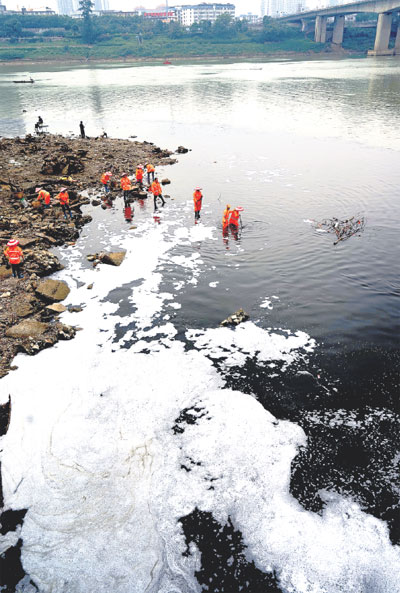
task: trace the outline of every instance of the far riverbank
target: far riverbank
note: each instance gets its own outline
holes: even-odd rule
[[[365,53],[352,50],[341,50],[337,51],[326,50],[321,52],[313,51],[301,52],[289,51],[280,51],[268,53],[245,53],[238,55],[203,55],[186,57],[184,56],[175,56],[168,58],[172,65],[176,65],[205,62],[208,63],[237,61],[245,61],[249,60],[264,63],[273,62],[283,60],[328,60],[364,58],[367,57]],[[102,58],[77,58],[62,56],[50,59],[46,58],[7,60],[0,59],[0,66],[25,66],[48,65],[80,65],[103,64],[152,64],[159,65],[165,62],[164,58],[146,57],[136,57],[132,56],[124,57]]]

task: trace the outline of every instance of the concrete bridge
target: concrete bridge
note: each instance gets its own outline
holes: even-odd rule
[[[376,13],[378,16],[374,49],[368,52],[368,55],[387,55],[400,54],[400,24],[397,30],[395,45],[394,49],[389,49],[389,42],[391,31],[393,13],[398,13],[400,10],[400,0],[364,0],[345,4],[322,9],[314,10],[280,17],[278,20],[282,22],[297,22],[302,25],[302,30],[306,31],[309,25],[315,22],[315,42],[326,43],[327,18],[334,17],[332,44],[338,47],[342,46],[345,21],[345,15],[360,13]]]

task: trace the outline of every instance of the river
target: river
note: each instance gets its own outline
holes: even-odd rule
[[[5,507],[28,510],[21,532],[23,568],[42,593],[223,591],[319,593],[400,592],[399,465],[399,315],[400,59],[381,59],[200,63],[29,66],[0,67],[0,134],[8,137],[32,132],[39,114],[52,133],[77,134],[82,119],[88,136],[136,137],[175,151],[180,144],[191,149],[172,166],[158,169],[159,176],[171,179],[166,207],[154,218],[151,202],[135,205],[134,230],[126,221],[120,200],[109,210],[94,209],[94,219],[76,244],[59,251],[65,270],[56,274],[72,287],[67,303],[83,306],[82,313],[64,313],[61,320],[82,327],[76,338],[33,357],[17,356],[18,370],[1,381],[2,400],[12,394],[12,420],[1,446]],[[354,217],[365,220],[364,230],[341,243],[311,221]],[[128,252],[121,268],[91,267],[84,255],[103,249],[122,248]],[[243,207],[240,237],[221,234],[221,215],[226,204]],[[219,328],[219,322],[242,306],[251,319],[235,329]],[[205,197],[199,225],[194,225],[192,191],[199,184]],[[36,83],[16,86],[12,80],[32,75]],[[34,591],[27,576],[19,590]]]

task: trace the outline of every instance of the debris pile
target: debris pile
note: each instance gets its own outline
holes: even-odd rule
[[[80,149],[76,153],[70,152],[68,145],[60,146],[61,154],[55,155],[50,155],[45,158],[40,172],[45,175],[53,175],[57,174],[62,175],[69,175],[78,173],[84,171],[84,162],[83,160],[89,151]]]
[[[363,216],[354,216],[347,219],[337,219],[339,218],[326,219],[319,222],[314,220],[312,222],[314,228],[336,234],[336,239],[334,245],[355,235],[364,230],[365,224],[365,220]]]
[[[220,326],[224,327],[229,326],[236,326],[243,322],[248,320],[249,319],[249,315],[241,308],[240,309],[230,316],[228,317],[220,323]]]

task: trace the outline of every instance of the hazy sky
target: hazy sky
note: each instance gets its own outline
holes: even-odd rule
[[[46,6],[55,9],[57,4],[55,0],[0,0],[0,4],[5,4],[10,9],[15,9],[24,6],[27,8],[40,8]],[[110,9],[131,10],[137,6],[141,5],[147,8],[154,8],[159,6],[163,3],[158,0],[147,0],[143,2],[137,3],[131,0],[109,0]],[[261,0],[232,0],[232,2],[236,7],[236,13],[237,15],[249,12],[256,14],[260,14]],[[171,6],[175,4],[196,4],[200,1],[190,0],[181,0],[179,1],[169,0],[169,5]],[[220,0],[222,4],[230,1],[228,0]]]

